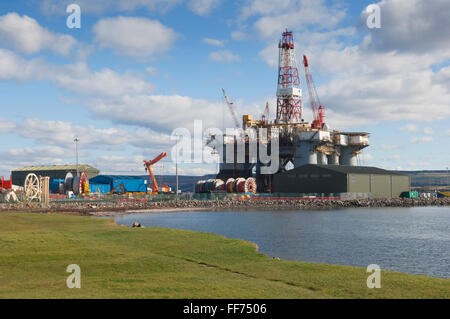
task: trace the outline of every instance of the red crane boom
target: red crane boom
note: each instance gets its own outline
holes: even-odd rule
[[[303,60],[305,69],[305,73],[308,89],[312,107],[313,115],[314,119],[311,125],[314,128],[323,128],[324,124],[324,108],[321,104],[311,73],[309,69],[309,64],[306,55],[304,55]]]
[[[151,168],[151,166],[155,164],[168,155],[167,154],[166,152],[163,152],[154,159],[150,161],[146,161],[146,160],[143,161],[147,170],[148,170],[152,183],[152,192],[157,193],[159,193],[159,187],[157,183],[156,179]]]

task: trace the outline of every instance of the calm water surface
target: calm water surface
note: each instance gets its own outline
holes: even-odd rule
[[[403,208],[359,209],[300,211],[256,211],[234,212],[190,212],[134,214],[115,217],[118,224],[130,225],[136,221],[147,227],[157,227],[174,228],[215,233],[228,237],[242,239],[256,243],[260,251],[272,257],[279,257],[283,259],[366,267],[370,264],[378,264],[381,268],[416,274],[424,274],[432,276],[450,278],[450,207],[427,207],[425,208]]]

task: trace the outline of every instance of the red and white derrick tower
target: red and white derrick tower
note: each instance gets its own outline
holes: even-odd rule
[[[279,44],[279,69],[277,95],[277,112],[276,123],[299,123],[302,119],[302,92],[300,84],[299,73],[295,53],[293,36],[292,32],[287,30],[282,34],[282,38]]]

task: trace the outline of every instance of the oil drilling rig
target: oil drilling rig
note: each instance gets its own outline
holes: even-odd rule
[[[269,119],[269,105],[267,104],[261,120],[254,120],[251,114],[243,115],[241,133],[232,135],[223,135],[220,145],[219,153],[221,157],[220,169],[215,180],[205,181],[207,190],[215,189],[215,185],[223,185],[228,190],[228,184],[235,184],[238,179],[254,179],[259,192],[272,192],[273,185],[272,181],[275,174],[294,168],[310,164],[357,166],[357,155],[369,144],[370,133],[360,132],[342,132],[335,130],[331,130],[325,122],[325,109],[321,102],[311,74],[307,57],[303,55],[303,63],[310,101],[313,113],[313,118],[311,122],[306,122],[302,115],[303,99],[301,85],[294,44],[293,33],[287,30],[282,33],[282,37],[279,43],[279,62],[277,88],[277,102],[276,117],[273,121]],[[264,167],[272,164],[261,161],[259,149],[263,148],[270,154],[275,151],[275,146],[278,150],[278,160],[279,166],[274,173],[266,174],[262,173]],[[234,118],[236,118],[232,103],[223,89],[226,102]],[[258,152],[251,152],[251,142],[257,140]],[[214,148],[216,136],[208,140],[207,145]],[[244,159],[238,159],[238,148],[244,149]],[[277,137],[279,145],[272,145],[273,137]],[[264,136],[259,133],[261,128],[266,129]],[[230,186],[231,190],[237,191],[237,186]]]

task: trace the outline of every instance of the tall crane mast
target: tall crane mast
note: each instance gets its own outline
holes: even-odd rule
[[[308,89],[312,107],[313,115],[314,119],[311,125],[312,128],[323,128],[324,124],[324,109],[320,101],[311,73],[309,69],[309,64],[306,55],[303,55],[303,60],[305,69],[305,73]]]
[[[235,126],[238,129],[242,127],[239,125],[239,121],[237,116],[234,110],[233,106],[233,102],[230,101],[228,95],[227,95],[225,90],[222,87],[223,94],[228,107],[233,119]]]
[[[158,162],[162,159],[167,156],[167,152],[163,152],[154,159],[150,161],[146,161],[146,160],[143,161],[147,171],[148,171],[152,182],[152,187],[151,185],[152,191],[152,192],[157,193],[159,193],[160,190],[155,177],[152,170],[151,166],[152,166]]]

